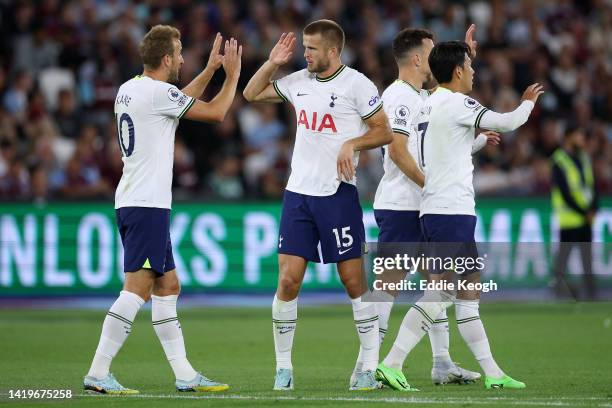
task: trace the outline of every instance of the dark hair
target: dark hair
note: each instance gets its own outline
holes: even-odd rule
[[[340,25],[333,21],[326,19],[322,19],[310,23],[304,28],[303,33],[305,35],[311,35],[320,34],[330,47],[336,47],[339,53],[341,53],[344,47],[345,41],[345,35]]]
[[[166,55],[172,56],[174,52],[174,39],[180,40],[181,36],[179,31],[174,27],[166,25],[155,25],[144,37],[139,46],[139,50],[144,66],[149,69],[157,69],[160,65],[163,57]]]
[[[393,57],[398,61],[406,57],[407,52],[417,47],[421,46],[424,39],[434,39],[433,33],[425,29],[411,29],[407,28],[400,31],[395,37],[392,44]]]
[[[470,48],[465,42],[457,41],[449,41],[436,44],[432,50],[429,57],[429,65],[432,73],[437,82],[441,84],[451,82],[455,68],[459,66],[463,67],[466,55],[470,55]]]

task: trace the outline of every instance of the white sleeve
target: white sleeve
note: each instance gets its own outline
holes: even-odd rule
[[[388,118],[390,126],[393,132],[399,133],[408,136],[410,135],[411,125],[411,111],[417,107],[408,107],[397,95],[395,98],[386,98],[383,100],[385,113]]]
[[[351,88],[352,98],[358,113],[361,116],[362,120],[366,120],[383,108],[383,102],[379,95],[378,90],[372,81],[363,75],[358,75],[360,76],[353,81],[353,85]]]
[[[479,123],[483,115],[488,109],[481,105],[479,102],[472,98],[459,93],[453,95],[452,104],[452,113],[455,119],[460,125],[468,127],[479,127]]]
[[[526,100],[521,103],[514,111],[507,113],[503,113],[503,114],[491,111],[487,111],[481,118],[479,123],[479,127],[500,132],[506,132],[515,130],[527,121],[531,112],[534,107],[534,102]]]
[[[293,103],[292,89],[294,88],[296,83],[298,82],[301,75],[301,70],[293,73],[276,80],[272,82],[274,88],[277,94],[286,102]]]
[[[487,136],[482,133],[480,133],[474,140],[471,153],[474,154],[476,153],[486,146],[487,142],[488,141]]]
[[[153,110],[159,114],[173,118],[180,119],[191,107],[195,102],[196,99],[185,94],[175,86],[167,83],[156,83],[153,96]]]

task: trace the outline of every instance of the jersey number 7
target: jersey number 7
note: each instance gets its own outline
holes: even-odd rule
[[[417,129],[419,133],[420,139],[420,147],[418,148],[420,167],[423,168],[425,167],[424,158],[424,139],[428,126],[428,122],[418,123]],[[419,139],[417,136],[417,141],[419,141]]]

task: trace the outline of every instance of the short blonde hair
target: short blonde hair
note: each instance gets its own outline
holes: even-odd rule
[[[333,21],[326,19],[322,19],[310,23],[303,29],[303,34],[310,35],[320,34],[329,47],[337,47],[339,55],[345,46],[345,35],[340,25]]]
[[[181,36],[179,30],[174,27],[167,25],[155,25],[144,37],[139,46],[139,52],[145,68],[150,69],[157,69],[160,65],[163,57],[166,55],[172,56],[174,52],[174,40],[180,40]]]

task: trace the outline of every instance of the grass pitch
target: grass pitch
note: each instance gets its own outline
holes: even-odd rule
[[[612,303],[538,304],[483,303],[481,313],[497,362],[512,376],[527,383],[527,390],[485,390],[482,384],[435,386],[430,382],[431,354],[428,338],[424,339],[410,355],[404,369],[410,384],[421,389],[419,393],[401,393],[387,389],[369,392],[348,392],[348,380],[358,351],[358,343],[350,306],[300,307],[294,349],[295,392],[285,393],[273,392],[274,357],[270,311],[266,308],[215,308],[178,310],[190,360],[195,367],[209,377],[230,383],[231,389],[226,392],[209,394],[179,394],[174,391],[174,378],[150,322],[150,310],[141,310],[126,344],[113,363],[112,371],[123,385],[140,390],[140,396],[126,397],[91,396],[82,393],[82,382],[96,347],[105,311],[69,311],[0,310],[0,404],[27,406],[99,406],[120,407],[179,406],[260,407],[278,406],[315,407],[390,406],[389,403],[436,407],[549,407],[612,407]],[[75,396],[70,400],[8,400],[10,389],[71,389]],[[457,332],[452,307],[449,311],[451,334],[451,357],[465,367],[474,370],[480,369]],[[381,352],[384,357],[393,340],[408,305],[400,304],[394,308],[389,333]]]

